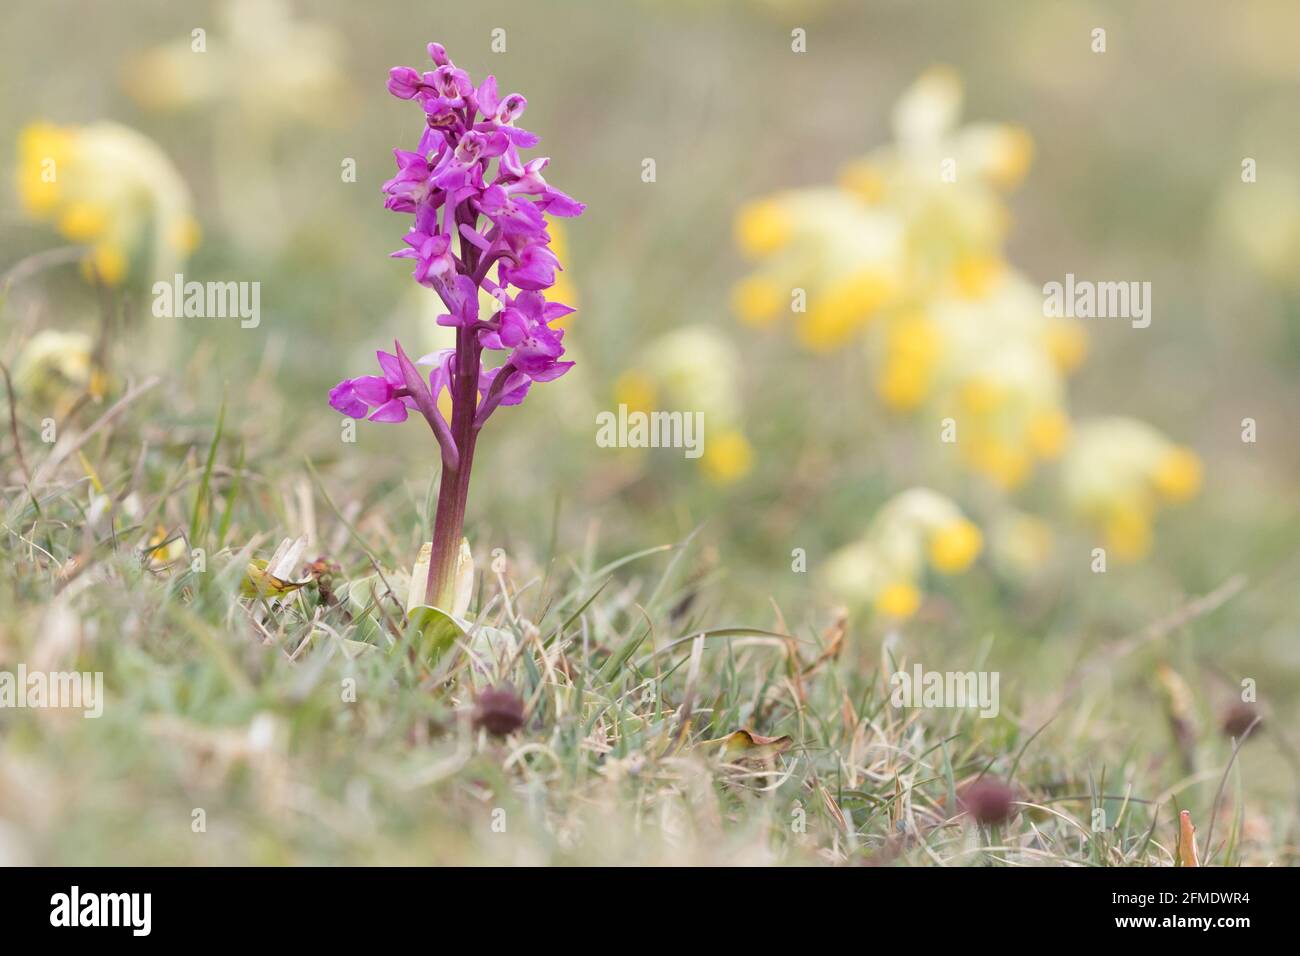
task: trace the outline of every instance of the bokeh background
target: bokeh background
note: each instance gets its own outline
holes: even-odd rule
[[[383,89],[390,65],[424,66],[426,41],[442,41],[458,65],[529,97],[525,126],[541,135],[550,181],[589,205],[582,218],[564,223],[565,293],[578,308],[565,339],[575,371],[496,417],[480,442],[467,531],[480,559],[499,546],[525,565],[545,552],[554,534],[575,563],[600,562],[697,533],[698,614],[769,627],[775,604],[792,627],[820,627],[839,605],[850,609],[851,639],[870,649],[901,632],[913,655],[967,670],[982,653],[1016,695],[1018,718],[1046,717],[1084,661],[1235,579],[1230,598],[1087,679],[1102,682],[1094,716],[1112,731],[1172,752],[1168,668],[1189,688],[1195,717],[1209,734],[1251,677],[1278,733],[1243,752],[1244,775],[1268,802],[1275,841],[1294,831],[1297,764],[1288,742],[1300,672],[1296,600],[1300,448],[1292,433],[1300,396],[1300,129],[1295,125],[1300,9],[1284,2],[947,3],[749,0],[505,3],[46,2],[8,5],[0,41],[0,164],[9,168],[0,208],[0,273],[12,269],[0,319],[0,354],[12,369],[41,331],[82,332],[103,343],[104,399],[149,373],[165,376],[158,416],[140,427],[155,448],[203,448],[222,402],[263,501],[289,515],[308,458],[361,530],[397,554],[415,554],[435,453],[418,424],[367,426],[347,445],[325,394],[339,379],[368,372],[375,348],[436,346],[431,298],[391,259],[407,223],[381,205],[393,147],[413,147],[419,117]],[[1059,406],[1072,422],[1113,415],[1141,419],[1200,462],[1200,486],[1183,505],[1160,509],[1146,553],[1092,573],[1099,528],[1068,501],[1067,449],[1008,489],[943,454],[935,409],[892,410],[876,390],[881,320],[831,348],[805,349],[788,318],[759,325],[736,316],[735,289],[754,269],[737,218],[769,196],[843,182],[844,169],[895,141],[895,105],[922,75],[959,83],[965,97],[958,123],[1012,124],[1027,134],[1023,175],[997,192],[994,260],[1018,271],[1034,289],[1065,276],[1152,282],[1153,323],[1141,331],[1118,319],[1084,320],[1088,357],[1062,384]],[[165,248],[156,260],[129,252],[126,275],[105,290],[87,281],[67,247],[78,224],[44,220],[21,202],[24,131],[41,122],[75,130],[108,120],[139,132],[178,174],[176,222],[149,222]],[[922,604],[907,615],[882,614],[877,594],[836,586],[831,563],[867,534],[884,504],[912,487],[934,488],[982,531],[979,557],[959,576],[917,571]],[[594,415],[634,396],[663,407],[699,407],[735,439],[712,459],[596,446]],[[190,279],[261,282],[261,324],[151,316],[148,270]],[[33,430],[59,396],[30,385],[18,414]],[[1009,517],[1031,519],[1032,542],[1002,540]],[[1243,158],[1257,160],[1257,183],[1242,183]],[[207,53],[189,51],[194,28],[205,29]],[[1242,442],[1242,419],[1257,422],[1257,442]],[[806,52],[791,51],[793,29],[806,30]],[[1106,29],[1105,53],[1090,48],[1095,27]],[[807,571],[792,570],[793,549],[804,549]],[[495,28],[505,30],[506,52],[492,51]],[[130,153],[123,177],[148,168]],[[103,337],[106,295],[116,323]]]

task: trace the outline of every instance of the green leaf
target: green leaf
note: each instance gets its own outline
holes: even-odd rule
[[[408,612],[408,622],[418,635],[417,651],[421,659],[434,663],[449,649],[453,646],[456,640],[466,634],[467,627],[445,611],[428,605],[419,605]]]

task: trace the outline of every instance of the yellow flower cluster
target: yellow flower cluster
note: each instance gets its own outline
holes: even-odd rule
[[[107,377],[95,360],[92,337],[84,332],[66,332],[46,329],[39,332],[28,341],[19,354],[13,368],[14,387],[18,395],[38,410],[60,416],[67,412],[82,393],[87,393],[94,399],[102,398],[108,388]]]
[[[921,606],[923,577],[927,567],[944,575],[956,575],[967,570],[983,550],[983,537],[978,527],[964,516],[956,504],[944,496],[927,488],[913,488],[894,496],[876,513],[862,537],[831,555],[824,569],[826,583],[837,599],[857,607],[869,605],[880,615],[895,619],[909,618]]]
[[[1174,444],[1148,424],[1128,418],[1116,417],[1079,422],[1062,467],[1063,490],[1070,508],[1100,531],[1108,554],[1123,560],[1135,560],[1144,556],[1150,548],[1154,518],[1161,505],[1182,503],[1197,495],[1203,478],[1200,458],[1188,448]]]
[[[199,239],[198,225],[192,214],[188,190],[173,164],[152,141],[132,130],[111,122],[99,122],[84,126],[60,126],[38,122],[23,128],[18,139],[17,190],[23,210],[33,219],[50,222],[66,240],[90,247],[84,265],[87,276],[110,285],[119,285],[133,275],[150,280],[171,275],[173,266],[192,251]]]
[[[704,413],[705,427],[701,466],[709,480],[725,486],[744,477],[752,467],[753,449],[743,430],[743,405],[740,390],[740,358],[733,343],[711,325],[690,325],[673,330],[650,343],[637,363],[619,376],[614,385],[614,401],[633,411],[665,410]]]
[[[788,192],[746,205],[736,217],[736,236],[740,249],[759,263],[733,290],[733,308],[743,322],[761,325],[793,313],[797,338],[812,350],[823,351],[862,339],[873,371],[874,391],[885,407],[902,414],[925,408],[937,419],[950,417],[961,426],[957,446],[964,465],[1004,488],[1015,488],[1029,476],[1036,461],[1058,456],[1068,435],[1064,377],[1082,361],[1087,343],[1077,321],[1045,318],[1040,292],[1006,264],[1001,253],[1008,217],[1002,193],[1022,180],[1032,158],[1033,144],[1025,130],[1002,124],[957,125],[963,93],[959,79],[940,67],[927,72],[900,98],[893,115],[894,142],[843,169],[838,185]]]
[[[949,69],[937,68],[925,72],[899,99],[892,114],[893,142],[844,167],[836,185],[785,192],[744,205],[734,221],[737,245],[756,265],[733,289],[732,306],[742,323],[765,327],[790,314],[798,340],[816,352],[860,342],[865,351],[874,395],[885,408],[938,427],[960,466],[1007,493],[1023,485],[1041,462],[1060,459],[1064,495],[1073,512],[1099,531],[1118,559],[1137,558],[1149,548],[1153,520],[1160,502],[1190,498],[1199,487],[1201,463],[1192,451],[1174,446],[1141,422],[1092,422],[1077,436],[1067,410],[1067,380],[1087,355],[1088,341],[1079,320],[1048,316],[1041,290],[1011,267],[1003,251],[1009,216],[1003,195],[1022,180],[1032,161],[1034,145],[1026,131],[1003,123],[959,124],[963,95],[960,79]],[[1050,546],[1051,535],[1040,520],[1012,511],[1001,495],[987,515],[996,565],[1004,569],[1032,569]],[[852,545],[836,567],[845,574],[855,560],[867,569],[859,585],[898,617],[912,602],[913,573],[891,583],[874,546]]]
[[[733,306],[742,320],[754,325],[764,325],[793,310],[801,317],[796,334],[811,349],[826,350],[847,342],[872,318],[897,299],[903,262],[903,233],[897,219],[853,200],[834,187],[789,191],[745,206],[738,214],[735,230],[737,242],[747,255],[762,260],[757,270],[738,284],[733,293]]]

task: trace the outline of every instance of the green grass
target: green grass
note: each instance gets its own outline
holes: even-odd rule
[[[44,863],[792,863],[962,865],[1171,865],[1178,809],[1189,808],[1203,838],[1217,802],[1213,863],[1292,862],[1293,809],[1284,799],[1246,800],[1253,783],[1211,724],[1193,745],[1194,770],[1182,770],[1144,677],[1154,660],[1179,659],[1170,641],[1239,599],[1239,585],[1124,639],[1086,645],[1061,682],[1046,678],[1060,654],[1003,668],[1002,714],[985,720],[966,712],[893,708],[881,667],[943,657],[965,670],[995,661],[996,640],[975,641],[940,619],[889,636],[821,609],[758,605],[742,616],[727,609],[725,578],[700,571],[704,536],[607,556],[594,535],[579,550],[564,545],[562,508],[551,515],[552,537],[496,574],[481,546],[471,633],[433,660],[404,621],[405,580],[429,498],[404,485],[358,489],[317,468],[251,463],[224,410],[189,446],[145,447],[141,426],[166,412],[157,391],[127,401],[97,430],[104,408],[84,407],[64,438],[89,435],[72,454],[23,440],[38,484],[5,488],[0,649],[3,665],[104,672],[108,702],[98,721],[65,711],[0,710],[0,813],[6,858]],[[249,559],[302,532],[337,569],[272,606],[239,593]],[[1025,807],[1009,824],[981,829],[957,812],[954,794],[980,774],[1012,780]],[[524,727],[502,740],[472,725],[476,693],[508,682],[527,703]],[[784,752],[730,752],[713,742],[739,729],[790,740]],[[1268,734],[1248,743],[1285,769],[1284,742]],[[164,550],[147,546],[156,529],[187,544],[163,567]],[[208,549],[204,571],[193,571],[188,546]],[[89,506],[96,482],[113,506]],[[1093,808],[1105,810],[1105,829],[1092,831]]]

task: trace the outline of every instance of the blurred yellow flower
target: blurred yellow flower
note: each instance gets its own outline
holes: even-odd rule
[[[770,277],[753,275],[739,281],[732,290],[732,309],[743,322],[756,326],[766,326],[779,317],[781,310],[786,304],[789,292]]]
[[[920,581],[927,565],[941,574],[957,575],[967,571],[983,549],[983,535],[949,498],[929,489],[913,488],[894,496],[877,511],[861,538],[831,554],[824,567],[824,579],[836,599],[857,606],[870,605],[883,615],[899,619],[912,615],[921,603]]]
[[[717,484],[729,484],[747,475],[752,468],[753,450],[749,440],[739,431],[732,428],[706,436],[702,461],[706,475]]]
[[[1058,408],[1047,408],[1033,413],[1029,418],[1026,434],[1028,445],[1033,454],[1042,459],[1054,459],[1060,455],[1067,441],[1070,427],[1068,417]]]
[[[1168,450],[1159,460],[1152,476],[1153,482],[1158,492],[1170,502],[1182,502],[1192,499],[1198,492],[1201,484],[1202,468],[1199,457],[1188,449],[1179,447]]]
[[[203,36],[203,51],[196,51],[192,34],[138,56],[128,63],[123,77],[126,90],[143,106],[161,110],[203,105],[222,98],[235,103],[243,110],[277,116],[288,116],[318,124],[328,122],[332,113],[326,104],[340,93],[343,83],[342,54],[346,40],[336,28],[322,24],[294,20],[285,0],[226,0],[217,6],[220,39]]]
[[[744,432],[740,357],[733,343],[713,326],[689,325],[671,331],[648,344],[636,365],[621,372],[612,386],[615,405],[626,405],[629,412],[663,410],[704,413],[705,426],[703,452],[699,461],[705,475],[716,484],[729,484],[747,475],[752,468],[753,449]]]
[[[1041,518],[1007,508],[994,519],[990,535],[990,555],[1000,572],[1015,578],[1033,578],[1042,572],[1052,553],[1054,535],[1050,525]]]
[[[154,143],[137,132],[108,121],[84,126],[58,126],[40,122],[27,125],[19,134],[16,178],[20,203],[30,218],[51,223],[64,238],[90,247],[83,266],[88,276],[115,286],[134,276],[146,281],[171,277],[174,269],[198,244],[198,226],[192,215],[188,190],[174,166]]]
[[[921,602],[921,593],[910,581],[892,581],[883,587],[877,595],[873,606],[877,613],[886,617],[898,619],[905,619],[914,615]]]
[[[629,411],[649,412],[655,410],[658,392],[655,380],[651,375],[639,369],[629,369],[620,374],[615,381],[613,389],[615,403],[628,406]]]
[[[800,341],[811,350],[826,351],[847,342],[857,330],[891,300],[897,289],[897,282],[884,271],[863,269],[828,285],[810,298],[804,318],[797,326]]]
[[[1062,318],[1051,320],[1044,333],[1044,343],[1049,354],[1061,372],[1067,374],[1076,370],[1082,363],[1088,353],[1088,339],[1086,330],[1081,322],[1075,319]]]
[[[226,232],[253,252],[268,253],[284,245],[297,218],[286,207],[299,191],[291,188],[297,180],[290,172],[279,178],[273,172],[286,155],[280,135],[294,123],[340,127],[350,105],[342,62],[347,38],[333,25],[294,19],[286,0],[222,0],[214,6],[217,26],[210,37],[201,26],[172,43],[164,44],[128,61],[122,78],[126,91],[144,107],[156,110],[202,109],[212,124],[214,199]],[[350,162],[353,182],[356,176],[355,157],[343,157],[343,177]]]
[[[930,562],[935,569],[946,574],[957,574],[965,571],[982,550],[983,540],[980,530],[968,519],[958,518],[940,527],[932,533],[929,544]]]
[[[754,258],[758,258],[772,254],[782,248],[791,239],[794,229],[794,222],[790,213],[782,204],[774,200],[765,200],[745,204],[738,213],[735,226],[735,236],[737,244],[744,253]]]
[[[850,193],[869,204],[880,203],[886,197],[887,183],[883,170],[875,163],[868,160],[858,160],[846,164],[841,170],[838,179],[839,185]]]
[[[1062,464],[1063,493],[1071,511],[1101,532],[1108,552],[1123,560],[1138,560],[1150,550],[1154,520],[1162,502],[1181,503],[1198,494],[1203,467],[1198,456],[1190,449],[1173,444],[1150,425],[1133,419],[1117,417],[1078,422]]]
[[[957,259],[953,267],[953,277],[956,287],[957,294],[963,298],[980,299],[987,297],[997,286],[1004,276],[1007,267],[999,256],[987,254],[966,254]]]
[[[677,328],[650,342],[645,348],[638,368],[655,383],[665,407],[705,412],[709,428],[720,429],[736,424],[740,420],[742,401],[740,391],[741,359],[733,343],[713,326],[698,324]]]
[[[1101,524],[1106,550],[1125,562],[1139,560],[1149,552],[1151,547],[1153,515],[1144,503],[1134,502],[1117,502],[1105,516]]]
[[[67,411],[83,392],[97,399],[103,397],[107,389],[106,375],[95,363],[93,339],[87,333],[42,330],[29,340],[18,355],[13,368],[14,387],[18,395],[36,407],[60,415]]]
[[[798,339],[807,347],[821,352],[843,344],[896,299],[903,279],[902,225],[893,217],[875,210],[855,196],[834,187],[783,192],[743,206],[736,218],[736,240],[743,252],[759,261],[757,271],[739,281],[732,291],[732,308],[744,323],[765,326],[788,310],[794,318]]]
[[[892,113],[893,142],[843,167],[838,186],[785,191],[747,203],[736,213],[737,246],[759,264],[732,289],[732,310],[748,325],[767,325],[791,310],[798,340],[810,350],[826,352],[861,336],[873,368],[873,390],[884,407],[903,414],[926,409],[933,417],[957,421],[959,462],[1003,489],[1016,489],[1032,475],[1036,462],[1059,456],[1069,435],[1064,378],[1086,355],[1086,337],[1080,323],[1045,316],[1041,291],[1008,265],[1001,249],[1009,218],[1002,193],[1022,180],[1033,160],[1033,142],[1026,130],[1005,124],[983,123],[959,126],[963,95],[961,79],[948,67],[928,69],[900,97]]]

